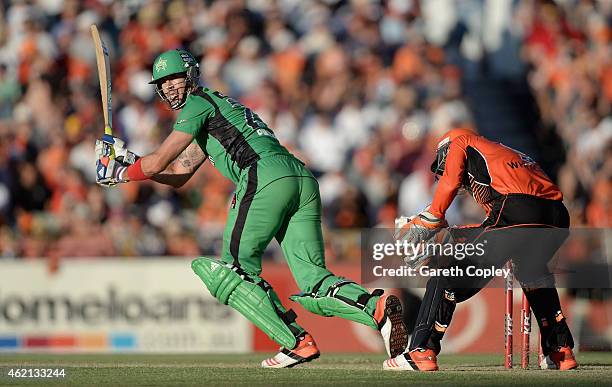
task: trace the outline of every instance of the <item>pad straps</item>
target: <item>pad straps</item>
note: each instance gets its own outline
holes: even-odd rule
[[[381,289],[376,289],[371,293],[364,293],[359,296],[356,301],[338,294],[341,287],[351,284],[356,284],[355,282],[341,277],[329,287],[324,297],[332,297],[341,300],[347,304],[358,308],[364,311],[370,298],[380,296],[385,292]],[[324,277],[314,286],[312,292],[309,294],[313,297],[321,297],[317,294],[325,279],[335,275],[329,274]]]
[[[279,317],[289,328],[293,333],[297,335],[302,332],[289,325],[296,321],[297,315],[291,308],[285,312],[283,312],[280,310],[275,302],[272,303],[276,313]],[[257,284],[259,286],[272,298],[270,293],[273,289],[271,285],[265,280],[261,279]]]
[[[333,277],[334,275],[330,273],[322,278],[319,282],[317,282],[310,293],[313,297],[317,295],[318,291],[322,285],[325,279],[330,278],[328,277]]]

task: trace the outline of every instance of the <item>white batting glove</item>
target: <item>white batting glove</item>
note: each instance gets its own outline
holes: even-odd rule
[[[114,158],[121,162],[129,165],[134,163],[140,157],[127,148],[124,141],[116,137],[110,135],[104,134],[102,139],[97,139],[95,145],[95,151],[98,158],[107,157]]]
[[[127,174],[127,167],[135,162],[139,157],[134,153],[127,149],[124,141],[111,135],[104,134],[101,139],[97,139],[95,145],[95,152],[98,159],[96,163],[96,182],[100,185],[107,187],[128,181]]]
[[[119,183],[124,183],[129,181],[127,174],[127,167],[130,165],[122,163],[116,159],[106,156],[105,156],[96,160],[96,183],[106,187],[113,186]]]

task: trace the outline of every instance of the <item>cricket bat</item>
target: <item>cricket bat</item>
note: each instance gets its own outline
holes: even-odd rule
[[[100,85],[101,94],[105,129],[104,127],[105,134],[112,136],[112,114],[111,91],[111,81],[110,70],[109,53],[105,44],[101,39],[96,25],[91,25],[91,32],[94,42],[97,66]]]

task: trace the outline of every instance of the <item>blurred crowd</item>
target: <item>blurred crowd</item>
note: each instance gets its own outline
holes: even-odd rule
[[[158,100],[149,82],[153,59],[164,50],[185,46],[201,61],[202,84],[236,98],[257,112],[284,145],[309,166],[320,180],[325,227],[329,259],[358,259],[358,237],[344,230],[391,224],[397,215],[419,212],[430,200],[434,178],[428,170],[438,136],[454,126],[475,127],[462,94],[461,69],[447,61],[444,46],[425,40],[430,23],[424,23],[420,1],[387,0],[315,1],[283,0],[174,1],[15,0],[2,3],[0,22],[0,257],[189,256],[219,253],[228,202],[234,186],[205,163],[187,185],[178,190],[150,182],[124,184],[107,190],[96,185],[93,145],[103,128],[98,78],[89,26],[96,23],[110,51],[113,87],[113,130],[139,155],[152,151],[169,133],[176,114]],[[568,156],[558,176],[575,225],[606,227],[612,222],[611,184],[612,162],[610,103],[612,99],[612,71],[609,39],[611,7],[604,2],[529,2],[516,10],[523,25],[523,59],[530,65],[528,76],[540,108],[545,129],[560,136]],[[461,198],[448,214],[450,223],[478,222],[483,216],[472,201]]]
[[[559,172],[558,183],[563,193],[574,225],[584,224],[594,227],[610,227],[612,220],[612,50],[611,42],[612,3],[604,1],[571,1],[559,6],[549,2],[536,3],[536,7],[526,8],[523,20],[527,27],[523,54],[526,61],[531,67],[528,80],[536,98],[546,130],[553,131],[561,138],[567,153],[566,162]]]

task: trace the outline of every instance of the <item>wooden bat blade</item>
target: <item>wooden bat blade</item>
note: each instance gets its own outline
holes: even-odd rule
[[[97,66],[100,85],[102,103],[105,129],[105,133],[112,136],[112,117],[111,84],[110,67],[109,52],[105,44],[101,39],[96,25],[91,25],[91,32],[94,42]]]

